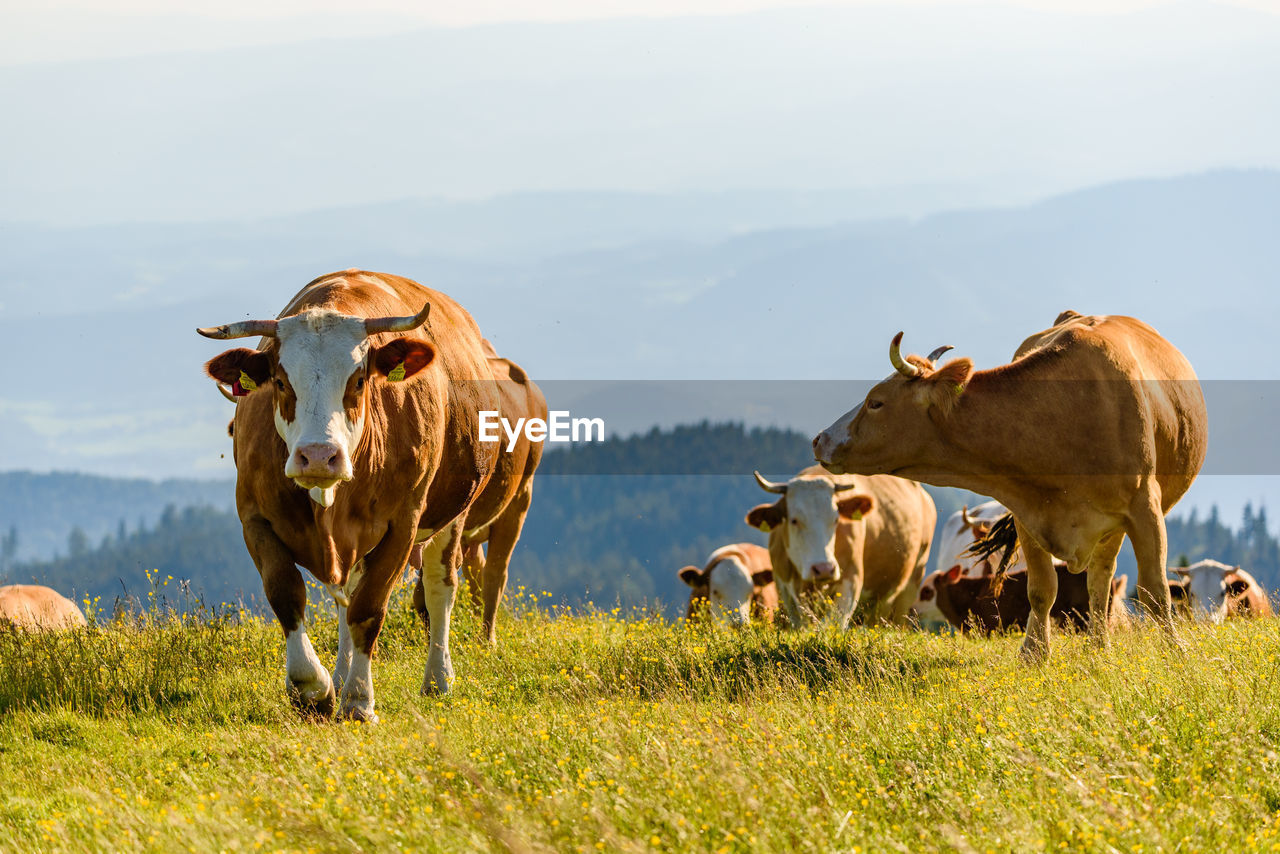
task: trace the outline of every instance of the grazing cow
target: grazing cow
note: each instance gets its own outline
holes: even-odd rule
[[[740,627],[755,619],[771,625],[778,606],[778,594],[772,570],[768,549],[752,543],[735,543],[714,550],[701,570],[692,565],[679,569],[679,576],[691,589],[686,619],[690,621],[705,618],[709,614],[715,619]]]
[[[376,721],[370,658],[394,587],[398,583],[415,542],[425,542],[431,555],[414,600],[430,618],[430,644],[422,691],[447,691],[453,674],[449,650],[449,628],[468,511],[499,465],[499,445],[479,442],[479,412],[500,410],[499,397],[479,331],[470,315],[449,297],[398,276],[350,270],[317,278],[301,290],[275,320],[250,320],[199,330],[206,337],[222,339],[262,336],[258,349],[232,349],[214,358],[205,367],[211,377],[231,386],[237,397],[233,442],[237,474],[236,500],[246,545],[262,577],[267,598],[286,635],[286,692],[302,711],[331,713],[337,691],[341,717]],[[324,584],[339,606],[339,652],[332,678],[317,658],[305,628],[306,589],[298,567],[305,568]]]
[[[487,644],[496,645],[496,613],[507,582],[509,562],[531,504],[534,474],[542,456],[543,443],[531,441],[524,431],[520,431],[513,450],[505,451],[498,455],[497,467],[487,485],[468,510],[463,545],[463,569],[468,581],[473,606],[482,612],[482,638]],[[499,392],[501,417],[515,424],[519,418],[548,420],[548,407],[542,392],[520,367],[511,361],[497,356],[485,339],[486,355]],[[421,615],[427,612],[417,602]],[[487,543],[487,552],[481,548]]]
[[[0,624],[6,623],[21,630],[49,630],[82,627],[88,625],[85,616],[74,602],[48,587],[37,585],[20,585],[0,586]]]
[[[936,513],[933,501],[919,484],[894,477],[834,476],[822,468],[813,465],[785,483],[772,483],[755,473],[763,490],[781,496],[773,503],[756,506],[746,515],[747,524],[769,533],[769,552],[781,603],[793,628],[813,622],[817,611],[825,611],[826,621],[846,628],[860,601],[867,598],[869,622],[904,622],[926,568]]]
[[[1238,567],[1233,567],[1215,560],[1204,559],[1188,567],[1176,567],[1171,570],[1180,576],[1180,580],[1168,582],[1171,595],[1180,605],[1180,611],[1199,620],[1220,624],[1228,616],[1270,616],[1272,611],[1268,596],[1251,574]]]
[[[989,571],[979,577],[965,576],[958,566],[937,574],[934,585],[936,605],[948,623],[966,632],[975,629],[985,634],[1014,628],[1025,629],[1031,609],[1028,594],[1028,574],[1026,570],[1011,571],[1005,577],[998,594],[994,594],[994,573]],[[1070,573],[1065,564],[1057,563],[1055,569],[1059,584],[1050,616],[1057,624],[1083,630],[1088,626],[1089,603],[1088,586],[1084,576]],[[1125,623],[1127,612],[1123,601],[1128,577],[1122,574],[1113,580],[1107,610],[1107,620],[1114,626]]]
[[[989,533],[993,522],[1008,511],[997,501],[989,501],[971,508],[965,507],[951,515],[942,525],[936,563],[936,570],[923,580],[912,610],[915,619],[922,622],[928,620],[946,620],[936,604],[936,583],[941,574],[957,566],[964,577],[979,577],[992,568],[990,560],[969,553],[970,548]],[[1026,569],[1020,550],[1007,567],[1007,573]]]
[[[1107,644],[1106,611],[1116,556],[1126,534],[1132,540],[1138,564],[1140,598],[1173,637],[1170,604],[1164,572],[1167,547],[1164,516],[1190,487],[1201,467],[1207,447],[1207,413],[1195,371],[1179,351],[1143,322],[1123,316],[1084,316],[1068,311],[1058,316],[1054,326],[1025,340],[1008,365],[977,372],[969,358],[954,359],[938,367],[933,359],[900,355],[901,332],[889,347],[894,373],[874,387],[861,403],[813,439],[815,458],[833,471],[863,474],[891,473],[937,485],[963,488],[992,496],[1011,509],[1027,564],[1031,615],[1021,653],[1027,660],[1043,660],[1049,653],[1049,614],[1057,595],[1053,556],[1064,559],[1073,572],[1088,571],[1092,640],[1099,645]]]

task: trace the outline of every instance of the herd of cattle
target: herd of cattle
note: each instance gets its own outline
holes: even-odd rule
[[[873,624],[941,617],[966,631],[1025,627],[1022,656],[1034,662],[1050,654],[1050,624],[1070,622],[1105,646],[1110,627],[1127,619],[1123,577],[1114,580],[1115,558],[1126,535],[1135,549],[1139,606],[1176,642],[1172,605],[1218,620],[1226,613],[1269,614],[1267,596],[1244,570],[1204,561],[1167,580],[1164,516],[1197,477],[1207,446],[1207,416],[1199,382],[1186,359],[1150,327],[1133,318],[1062,313],[1052,327],[1025,340],[1009,364],[978,372],[967,357],[938,362],[949,347],[903,357],[900,332],[889,348],[893,372],[812,442],[816,465],[781,484],[755,477],[774,500],[749,510],[747,524],[769,534],[768,549],[741,543],[716,550],[704,566],[679,570],[691,589],[690,614],[706,612],[736,623],[777,615],[795,628],[821,620],[845,628],[856,615]],[[448,296],[398,276],[349,269],[318,278],[302,289],[274,319],[241,321],[197,331],[212,339],[258,338],[257,347],[229,349],[207,362],[206,372],[237,405],[230,431],[237,474],[236,500],[244,538],[286,640],[286,692],[303,713],[375,721],[371,656],[392,594],[408,566],[417,571],[412,600],[430,639],[422,692],[446,692],[451,685],[450,620],[460,571],[468,575],[490,644],[510,558],[528,510],[542,446],[524,434],[513,451],[480,439],[481,412],[496,412],[507,421],[548,416],[542,392],[518,365],[498,355],[467,312]],[[306,632],[306,589],[300,567],[322,582],[339,609],[339,647],[332,672],[323,667]],[[939,567],[926,577],[937,511],[922,483],[967,489],[999,500],[946,521]],[[968,550],[1005,513],[1020,559],[1007,573]],[[30,614],[44,606],[17,604],[25,593],[0,594],[5,613]]]

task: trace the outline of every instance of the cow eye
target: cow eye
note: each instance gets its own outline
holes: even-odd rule
[[[876,410],[880,409],[883,405],[883,401],[871,399],[869,399],[866,404],[866,408],[872,410]]]
[[[791,524],[795,525],[799,525],[799,521],[796,517],[791,519]]]
[[[361,391],[365,383],[365,378],[362,376],[357,379],[356,386],[356,390]]]
[[[277,389],[283,391],[285,387],[283,380],[278,377],[274,378],[274,383]]]

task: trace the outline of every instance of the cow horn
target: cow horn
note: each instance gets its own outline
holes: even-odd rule
[[[754,475],[761,488],[770,493],[786,495],[787,488],[787,484],[779,484],[773,483],[764,478],[758,471],[754,471]]]
[[[943,345],[932,351],[927,357],[930,362],[936,362],[939,357],[940,357],[948,351],[953,349],[953,345]]]
[[[208,338],[223,340],[255,336],[276,337],[278,320],[270,320],[251,320],[232,323],[214,327],[202,328],[197,329],[198,334]]]
[[[215,382],[215,384],[222,396],[232,403],[238,403],[237,399],[232,392],[227,389],[221,382]]]
[[[844,485],[838,483],[834,484],[835,490],[835,494],[839,495],[846,492],[859,489],[860,485],[856,483],[848,484]]]
[[[901,331],[896,334],[891,343],[890,350],[890,360],[892,364],[897,371],[905,376],[913,378],[918,377],[921,372],[920,368],[907,362],[901,357],[900,346],[904,333]]]
[[[428,301],[415,316],[391,316],[375,318],[367,318],[364,322],[367,335],[372,335],[389,332],[406,332],[422,326],[427,320],[431,306]]]
[[[963,530],[975,527],[975,521],[969,517],[967,510],[967,505],[963,505],[961,512],[963,525],[962,530]]]

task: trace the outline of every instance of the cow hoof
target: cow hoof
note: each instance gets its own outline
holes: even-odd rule
[[[300,714],[310,717],[329,718],[333,716],[335,695],[331,684],[323,683],[299,684],[287,681],[286,690],[291,703]]]
[[[339,714],[339,719],[344,721],[348,720],[368,724],[378,724],[379,718],[371,704],[366,706],[362,704],[353,704],[342,708]]]
[[[1028,637],[1024,642],[1020,648],[1019,657],[1022,663],[1029,665],[1039,665],[1045,663],[1048,657],[1048,648],[1042,644],[1033,641]]]

